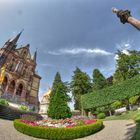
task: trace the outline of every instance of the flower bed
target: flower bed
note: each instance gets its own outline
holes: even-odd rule
[[[83,137],[94,133],[102,129],[103,128],[103,124],[101,120],[86,119],[80,118],[82,119],[78,119],[70,118],[72,119],[58,120],[53,120],[51,119],[38,121],[20,120],[19,119],[14,121],[14,128],[21,132],[28,135],[39,138],[53,139],[57,140],[72,139]]]

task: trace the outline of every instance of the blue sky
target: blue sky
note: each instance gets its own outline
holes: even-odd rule
[[[40,90],[39,97],[48,89],[48,86],[51,86],[55,75],[58,70],[61,74],[63,81],[70,81],[76,66],[80,67],[84,71],[88,73],[91,77],[93,69],[99,68],[103,74],[107,77],[113,74],[115,69],[115,52],[119,49],[135,49],[139,50],[140,42],[140,32],[128,24],[124,25],[120,23],[118,18],[111,11],[111,7],[116,7],[120,9],[130,9],[134,17],[140,19],[140,4],[139,0],[94,0],[27,0],[0,0],[0,45],[2,46],[5,42],[9,38],[14,36],[24,28],[24,31],[18,43],[19,48],[22,45],[29,43],[31,47],[31,51],[33,54],[37,47],[38,49],[37,66],[37,70],[39,74],[42,78],[40,86]]]

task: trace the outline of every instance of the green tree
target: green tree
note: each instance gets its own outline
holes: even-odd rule
[[[103,75],[98,69],[94,69],[93,74],[93,90],[98,90],[103,88],[107,86],[107,81]]]
[[[72,114],[71,113],[70,108],[69,108],[67,103],[69,99],[67,93],[68,90],[66,85],[62,82],[60,74],[57,72],[53,83],[52,92],[50,97],[50,101],[48,109],[48,116],[54,119],[59,119],[64,118],[62,119],[66,118],[70,118]]]
[[[91,89],[91,80],[89,76],[84,72],[83,72],[77,67],[75,71],[74,70],[74,75],[72,76],[71,87],[71,91],[74,98],[75,103],[74,106],[76,110],[81,110],[81,103],[80,98],[81,100],[81,95],[82,95],[86,94],[91,91],[92,87]]]
[[[119,51],[117,53],[118,57],[116,66],[117,68],[114,75],[113,82],[116,83],[126,80],[133,77],[138,74],[139,74],[140,68],[140,51],[131,50],[133,51],[128,50],[127,53],[126,53]]]

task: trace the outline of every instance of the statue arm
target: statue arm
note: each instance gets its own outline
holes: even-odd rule
[[[116,13],[121,22],[121,23],[126,24],[124,23],[129,23],[139,30],[140,30],[140,21],[131,16],[131,12],[128,10],[119,10],[115,8],[112,8],[113,13]]]

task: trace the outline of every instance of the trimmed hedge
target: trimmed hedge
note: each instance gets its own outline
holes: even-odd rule
[[[140,74],[126,81],[124,81],[120,83],[104,89],[96,91],[91,92],[93,93],[86,94],[81,97],[81,101],[83,109],[90,109],[99,107],[109,105],[118,100],[121,101],[126,99],[129,100],[129,98],[133,96],[140,95]]]
[[[97,122],[93,124],[84,125],[71,128],[46,128],[38,126],[32,126],[25,124],[21,122],[20,123],[20,119],[16,119],[14,122],[14,126],[16,130],[20,131],[20,132],[37,138],[41,138],[55,140],[67,140],[79,138],[90,135],[102,129],[103,127],[103,122],[99,120],[97,120]]]

